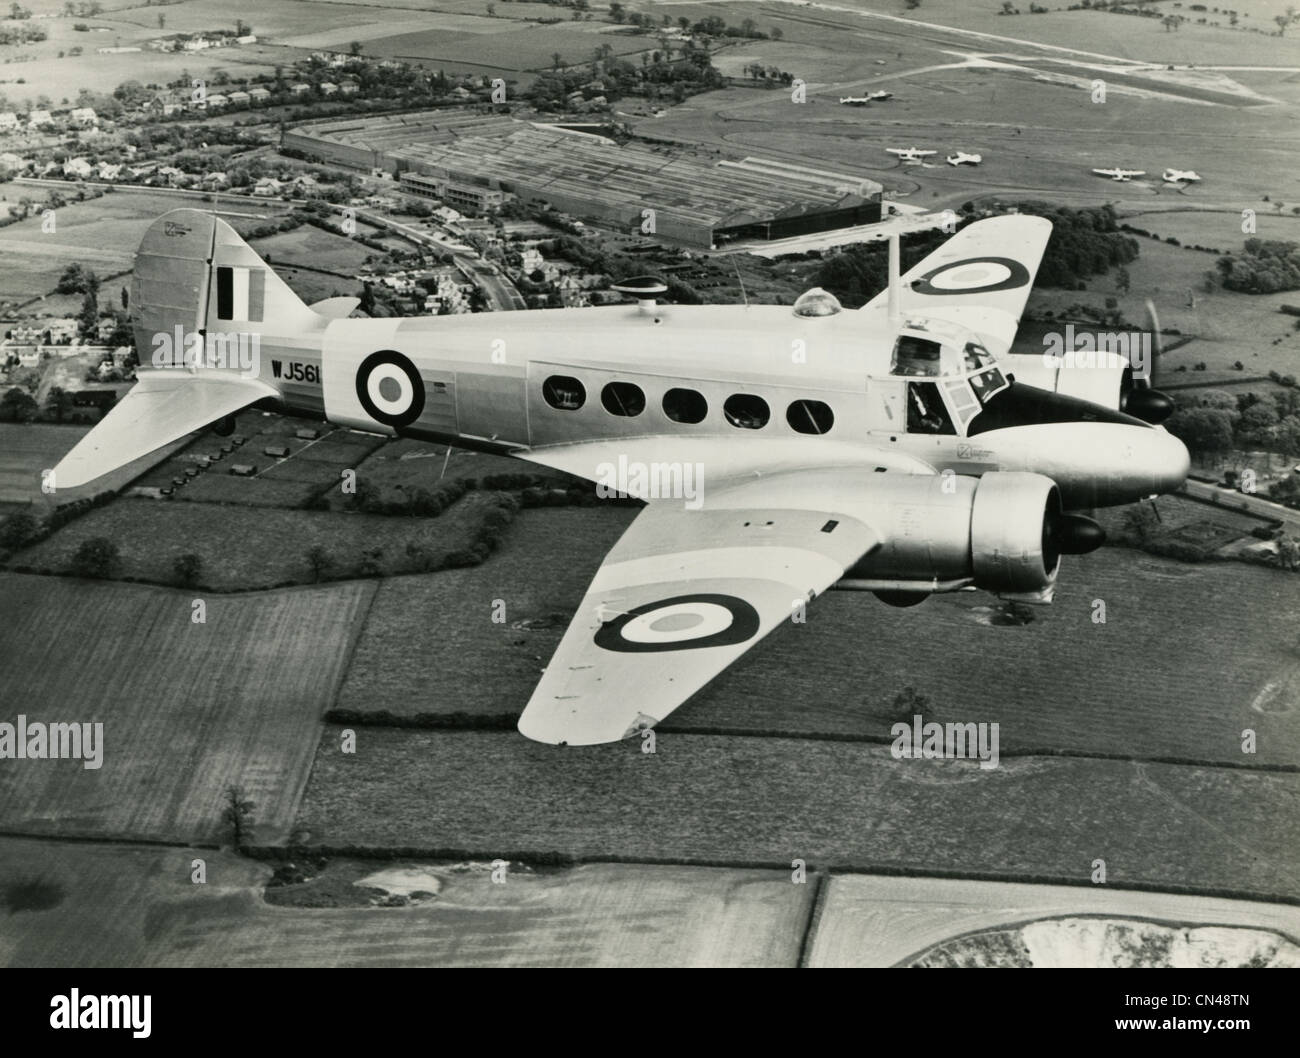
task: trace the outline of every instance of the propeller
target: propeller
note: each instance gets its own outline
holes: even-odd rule
[[[1175,402],[1166,394],[1155,388],[1155,379],[1162,351],[1159,323],[1154,303],[1149,299],[1145,302],[1152,339],[1151,360],[1145,373],[1140,375],[1131,366],[1126,369],[1121,383],[1120,410],[1153,425],[1159,424],[1169,417],[1175,409]]]

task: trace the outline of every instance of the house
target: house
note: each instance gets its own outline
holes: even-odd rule
[[[33,109],[28,114],[27,122],[29,129],[34,129],[48,127],[52,127],[55,123],[49,111],[42,109]]]
[[[0,133],[16,132],[19,128],[19,124],[17,116],[14,112],[0,112]]]
[[[253,195],[260,197],[271,197],[280,195],[282,190],[282,185],[280,181],[270,177],[266,177],[257,181],[253,189]]]
[[[12,152],[0,153],[0,170],[13,171],[20,171],[25,169],[29,164],[28,160],[19,155]]]
[[[75,127],[82,128],[89,128],[98,124],[98,118],[93,108],[87,107],[73,108],[69,115],[69,120]]]
[[[251,98],[248,92],[238,90],[229,93],[228,98],[230,106],[235,107],[245,107],[250,105]]]
[[[226,107],[229,103],[229,97],[220,93],[211,93],[206,98],[206,104],[208,109],[221,109]]]
[[[206,190],[218,190],[226,188],[229,184],[229,180],[226,173],[222,171],[215,171],[204,174],[199,181],[200,186]]]
[[[320,93],[324,96],[330,96],[336,94],[339,90],[339,85],[329,81],[320,83],[319,88]]]
[[[86,179],[90,177],[93,171],[91,164],[83,157],[70,158],[61,168],[64,176],[75,179]]]
[[[269,100],[271,93],[268,89],[259,86],[251,89],[248,93],[253,104],[256,105],[263,104]]]
[[[101,162],[98,167],[98,178],[102,180],[113,181],[120,179],[124,166],[120,164],[111,164],[107,162]]]
[[[188,100],[173,92],[163,92],[158,94],[141,105],[141,110],[156,115],[169,116],[176,113],[182,112],[187,108]]]
[[[46,319],[38,322],[42,330],[49,333],[50,341],[57,344],[69,342],[76,338],[79,332],[78,318],[72,317]]]
[[[308,83],[298,82],[289,86],[290,93],[295,96],[301,96],[311,91],[311,87]]]
[[[253,44],[257,43],[258,38],[252,34],[247,34],[235,38],[237,43],[243,45]]]
[[[339,86],[339,90],[341,94],[346,96],[355,94],[360,88],[358,83],[351,81],[342,81]]]

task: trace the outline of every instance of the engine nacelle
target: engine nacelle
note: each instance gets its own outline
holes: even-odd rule
[[[1101,544],[1101,530],[1089,519],[1063,514],[1057,485],[1044,475],[1018,472],[991,472],[980,478],[954,475],[900,475],[879,483],[878,526],[887,542],[849,571],[839,588],[876,591],[895,606],[929,592],[947,591],[970,585],[999,594],[1049,597],[1057,576],[1061,553],[1083,553]]]
[[[1061,553],[1055,539],[1055,529],[1062,515],[1059,491],[1052,480],[1036,473],[989,473],[980,479],[971,512],[971,557],[975,586],[997,593],[1034,593],[1043,591],[1054,584],[1059,568]]]

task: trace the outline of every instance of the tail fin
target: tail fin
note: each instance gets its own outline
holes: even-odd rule
[[[212,214],[182,208],[163,215],[147,230],[136,257],[130,297],[133,330],[139,363],[138,382],[121,402],[73,448],[54,469],[54,488],[71,488],[87,483],[215,421],[280,392],[260,354],[262,336],[306,346],[322,332],[328,321],[303,303],[228,224]]]
[[[142,366],[194,366],[195,357],[184,354],[202,351],[197,367],[228,371],[229,358],[219,355],[233,342],[247,343],[248,338],[269,333],[281,335],[321,329],[323,323],[225,221],[212,214],[184,208],[164,214],[148,230],[137,253],[130,300],[137,353]],[[178,332],[189,349],[176,349]]]

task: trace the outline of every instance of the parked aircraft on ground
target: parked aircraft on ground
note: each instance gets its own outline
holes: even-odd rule
[[[1137,170],[1127,170],[1119,168],[1095,168],[1091,171],[1098,175],[1106,176],[1118,182],[1129,182],[1133,177],[1145,175],[1145,171]]]

